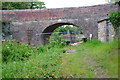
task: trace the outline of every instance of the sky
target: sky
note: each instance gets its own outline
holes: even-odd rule
[[[47,8],[60,8],[71,7],[75,7],[88,6],[101,4],[105,4],[108,2],[105,0],[41,0],[39,1],[43,1],[45,4]]]

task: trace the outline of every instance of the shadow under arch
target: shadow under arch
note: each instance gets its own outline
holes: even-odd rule
[[[79,28],[80,30],[80,27],[72,23],[67,23],[61,22],[63,23],[56,23],[49,26],[43,30],[42,35],[43,44],[45,45],[46,44],[50,42],[46,39],[49,39],[51,35],[52,31],[53,33],[55,29],[64,25],[72,25]],[[83,34],[82,30],[81,31]]]

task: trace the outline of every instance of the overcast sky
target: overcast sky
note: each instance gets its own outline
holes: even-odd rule
[[[94,5],[103,4],[107,3],[106,0],[39,0],[42,1],[46,4],[47,9],[48,8],[58,8],[71,7],[75,7],[88,6]]]

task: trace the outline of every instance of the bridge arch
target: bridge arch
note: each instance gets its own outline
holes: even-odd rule
[[[48,40],[46,39],[50,38],[52,32],[54,32],[54,30],[62,26],[67,25],[72,25],[79,28],[82,33],[84,34],[83,30],[77,25],[73,23],[66,22],[62,22],[60,23],[56,23],[52,24],[45,28],[42,32],[42,42],[43,44],[47,44],[48,42]]]
[[[118,6],[117,6],[113,4],[106,4],[104,5],[99,5],[83,7],[71,8],[52,9],[38,10],[3,10],[1,14],[2,14],[2,21],[10,21],[12,26],[11,25],[11,29],[13,34],[14,39],[15,39],[20,42],[25,43],[31,42],[32,46],[33,45],[39,46],[44,44],[42,43],[44,38],[43,39],[41,33],[53,32],[55,28],[56,28],[63,25],[74,25],[80,28],[87,39],[89,39],[90,34],[94,35],[92,37],[93,41],[94,40],[98,39],[98,21],[101,21],[101,19],[106,19],[108,13],[114,12],[118,11]]]

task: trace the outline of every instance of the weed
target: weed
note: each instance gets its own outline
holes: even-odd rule
[[[54,45],[52,48],[50,44],[48,45],[38,47],[35,49],[30,48],[29,46],[24,44],[20,45],[17,45],[17,43],[13,43],[7,42],[3,44],[3,52],[2,50],[3,56],[2,54],[3,60],[6,62],[2,63],[2,78],[62,78],[71,78],[69,77],[76,78],[94,78],[98,77],[95,73],[94,66],[96,65],[100,67],[104,70],[106,71],[107,77],[114,78],[118,77],[118,55],[117,51],[119,47],[118,46],[119,41],[114,41],[110,43],[102,43],[98,41],[94,40],[96,41],[89,41],[78,46],[69,46],[61,47],[57,45]],[[90,64],[87,59],[89,58],[92,59],[97,64],[93,64],[93,68],[91,68]],[[72,49],[76,50],[75,54],[66,54],[64,53],[68,50],[72,50]]]
[[[28,45],[23,44],[19,45],[15,42],[4,42],[2,46],[2,58],[3,62],[6,62],[12,60],[13,61],[20,60],[24,60],[28,58],[28,57],[32,55],[32,51]]]

